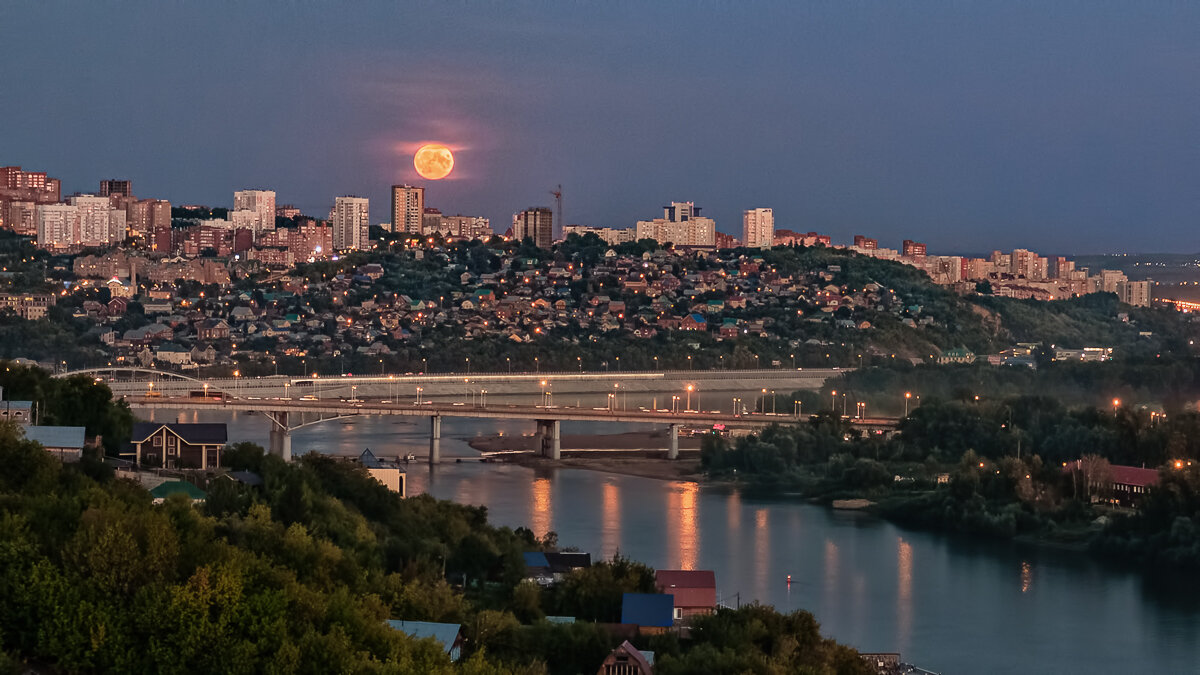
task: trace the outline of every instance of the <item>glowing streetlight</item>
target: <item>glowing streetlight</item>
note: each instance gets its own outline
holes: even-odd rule
[[[836,399],[838,392],[835,390],[831,390],[831,411],[836,412]]]
[[[908,415],[908,411],[909,401],[912,396],[911,392],[905,392],[905,417],[909,416]]]

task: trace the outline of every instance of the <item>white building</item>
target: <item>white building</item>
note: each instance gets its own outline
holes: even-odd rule
[[[332,215],[332,242],[335,250],[361,250],[368,248],[369,228],[369,199],[351,196],[336,197]]]
[[[392,210],[391,231],[395,232],[419,234],[425,233],[423,226],[424,206],[425,202],[424,195],[425,188],[406,185],[393,185],[392,190]]]
[[[631,242],[636,240],[636,232],[635,228],[622,228],[598,227],[579,225],[570,225],[564,227],[564,237],[568,236],[572,234],[576,234],[582,237],[588,234],[594,234],[607,243],[611,245],[616,245],[622,243]]]
[[[124,241],[126,229],[125,211],[121,209],[113,209],[109,198],[90,195],[79,195],[70,198],[70,203],[77,208],[78,218],[78,232],[77,243],[82,246],[105,246]]]
[[[37,223],[37,238],[38,246],[45,249],[66,249],[78,243],[78,229],[79,217],[77,207],[67,204],[48,204],[36,206]]]
[[[486,241],[494,234],[490,226],[490,220],[485,217],[478,217],[458,215],[452,216],[438,215],[434,226],[435,219],[426,213],[424,230],[426,234],[438,233],[445,237],[459,237],[472,240],[479,239]]]
[[[243,211],[249,211],[254,213],[252,230],[256,233],[275,229],[276,203],[276,192],[267,190],[243,190],[234,192],[234,212]]]
[[[773,245],[774,229],[773,210],[769,208],[756,208],[744,211],[743,216],[743,245],[752,248],[769,248]]]
[[[695,206],[693,202],[674,202],[664,208],[664,217],[648,221],[638,221],[636,228],[636,239],[654,239],[661,244],[670,243],[683,246],[714,247],[716,243],[716,234],[715,223],[713,219],[700,216],[700,208]]]

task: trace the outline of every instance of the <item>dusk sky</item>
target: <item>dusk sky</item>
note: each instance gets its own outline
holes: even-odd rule
[[[566,222],[624,227],[659,215],[670,200],[695,201],[724,231],[740,235],[742,209],[774,207],[777,228],[820,231],[843,243],[859,232],[896,248],[904,237],[928,242],[931,254],[1029,247],[1045,253],[1200,251],[1200,4],[1171,2],[814,3],[658,2],[217,3],[219,2],[6,2],[0,5],[0,57],[3,61],[0,161],[62,178],[64,193],[95,191],[101,178],[130,178],[138,196],[229,207],[234,189],[262,187],[322,218],[338,194],[371,197],[374,221],[388,220],[388,186],[401,181],[427,185],[427,204],[451,214],[485,215],[503,232],[514,210],[552,203],[551,188],[564,185]],[[412,151],[423,141],[441,141],[456,151],[452,179],[424,182],[412,168]]]

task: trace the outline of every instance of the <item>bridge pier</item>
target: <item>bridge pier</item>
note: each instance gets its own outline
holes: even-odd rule
[[[537,432],[540,442],[541,455],[549,459],[558,460],[561,458],[561,422],[558,420],[537,420]]]
[[[669,425],[668,435],[669,439],[668,454],[668,459],[673,460],[677,459],[679,450],[678,433],[679,425],[673,423]]]
[[[288,412],[276,412],[267,414],[272,419],[273,423],[269,436],[271,454],[278,456],[286,462],[290,462],[292,458],[290,430],[288,426]]]
[[[431,466],[440,463],[441,416],[435,415],[430,417],[431,423],[429,462]]]

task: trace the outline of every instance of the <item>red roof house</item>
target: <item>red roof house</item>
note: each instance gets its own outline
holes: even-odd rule
[[[716,592],[715,573],[710,570],[657,570],[655,576],[659,592],[674,595],[674,618],[678,620],[700,614],[711,614],[716,608]]]

